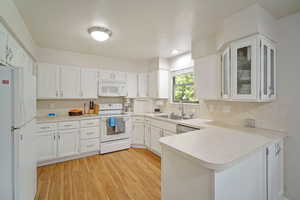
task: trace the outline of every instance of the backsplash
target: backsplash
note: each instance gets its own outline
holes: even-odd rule
[[[202,118],[220,121],[235,125],[244,125],[246,119],[255,119],[256,127],[275,130],[282,131],[287,131],[287,111],[288,103],[283,103],[282,101],[278,101],[271,103],[259,103],[237,102],[215,101],[199,101],[201,102],[197,105],[184,104],[185,113],[190,114],[194,114],[198,118]],[[163,112],[173,112],[178,113],[181,111],[179,109],[181,105],[168,103],[163,107]]]
[[[53,112],[57,114],[58,115],[67,115],[69,110],[74,109],[82,109],[83,111],[83,107],[84,103],[89,103],[89,99],[85,100],[38,100],[37,103],[37,115],[38,117],[47,116],[48,112]],[[113,97],[102,97],[94,100],[96,104],[115,103],[123,103],[123,98]]]

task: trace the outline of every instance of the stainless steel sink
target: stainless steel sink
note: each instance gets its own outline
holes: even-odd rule
[[[166,118],[164,119],[178,120],[191,119],[194,117],[192,116],[186,116],[182,117],[182,116],[171,113],[172,114],[160,115],[156,117]]]

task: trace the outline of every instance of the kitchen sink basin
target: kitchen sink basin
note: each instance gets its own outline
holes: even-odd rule
[[[158,117],[167,119],[176,120],[193,119],[191,118],[193,117],[186,117],[188,116],[183,117],[179,115],[174,114],[170,114],[168,115],[160,115],[156,117]]]

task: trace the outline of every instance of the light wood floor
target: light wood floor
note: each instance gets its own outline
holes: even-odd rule
[[[140,149],[130,149],[126,150],[102,155],[93,156],[38,168],[38,188],[36,200],[129,200],[160,200],[160,158],[148,150]]]

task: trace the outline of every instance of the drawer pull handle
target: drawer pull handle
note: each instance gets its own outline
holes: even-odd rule
[[[90,145],[85,146],[88,148],[95,146],[95,144],[92,144]]]
[[[85,134],[90,135],[94,134],[94,132],[88,132]]]

